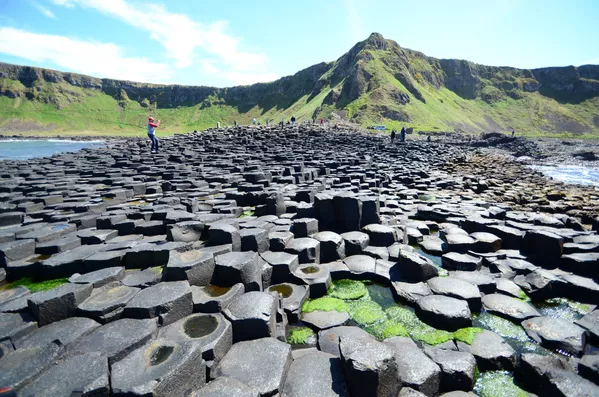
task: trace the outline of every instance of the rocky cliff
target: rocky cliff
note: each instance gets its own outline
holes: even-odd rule
[[[0,63],[0,125],[32,120],[45,124],[44,115],[54,111],[65,116],[53,125],[57,128],[74,128],[60,125],[72,115],[87,128],[94,128],[93,118],[86,126],[85,117],[78,113],[82,108],[94,112],[113,112],[121,127],[143,125],[142,114],[150,111],[157,114],[174,109],[178,111],[165,114],[174,126],[211,124],[216,119],[227,122],[252,118],[277,119],[293,114],[302,118],[325,117],[345,117],[361,124],[387,124],[392,127],[401,122],[425,130],[485,131],[517,128],[534,132],[556,132],[597,133],[599,128],[599,65],[542,68],[529,70],[506,67],[491,67],[463,60],[433,58],[416,51],[404,48],[374,32],[369,38],[357,44],[335,62],[318,64],[273,82],[227,88],[198,86],[158,85],[98,78],[72,73]],[[37,109],[37,117],[31,117],[32,109]]]

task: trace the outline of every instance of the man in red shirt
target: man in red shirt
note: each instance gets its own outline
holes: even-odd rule
[[[150,116],[149,118],[148,125],[148,136],[152,142],[151,147],[151,153],[158,153],[159,151],[159,143],[158,139],[155,135],[156,129],[160,124],[160,120],[158,120],[155,124],[154,119],[154,118]]]

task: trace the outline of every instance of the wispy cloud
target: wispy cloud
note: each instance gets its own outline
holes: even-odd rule
[[[152,39],[158,41],[164,48],[168,57],[174,62],[174,66],[178,68],[185,68],[195,64],[201,51],[217,58],[217,64],[212,63],[208,68],[213,72],[220,70],[223,77],[235,83],[241,80],[249,81],[251,77],[266,76],[263,72],[269,59],[262,53],[243,51],[241,47],[241,40],[226,33],[228,25],[227,21],[218,21],[207,24],[201,24],[191,19],[188,15],[170,12],[163,4],[135,4],[122,0],[51,0],[56,4],[69,7],[78,6],[93,9],[104,14],[118,19],[129,25],[141,30],[147,31]],[[270,78],[277,78],[271,72]],[[247,78],[240,78],[245,74]]]
[[[52,11],[47,8],[36,2],[33,2],[34,7],[44,15],[49,18],[55,19],[56,17]]]
[[[95,76],[146,82],[163,83],[169,82],[172,75],[171,69],[167,63],[157,63],[144,58],[124,57],[122,48],[114,44],[79,40],[63,36],[39,34],[12,28],[0,28],[0,52],[35,62],[51,62],[62,68],[76,72]]]

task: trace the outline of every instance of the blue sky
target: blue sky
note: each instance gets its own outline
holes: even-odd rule
[[[316,63],[335,60],[357,42],[365,39],[372,32],[378,32],[406,47],[440,58],[460,58],[483,64],[527,68],[599,63],[599,0],[455,0],[451,1],[403,0],[306,0],[299,2],[278,1],[136,0],[0,0],[0,61],[70,71],[97,76],[146,82],[217,86],[221,87],[267,81],[291,74]]]

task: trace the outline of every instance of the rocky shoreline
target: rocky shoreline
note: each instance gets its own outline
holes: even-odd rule
[[[387,137],[300,125],[293,128],[227,128],[161,138],[162,152],[151,155],[145,139],[114,139],[104,147],[33,160],[0,162],[0,274],[5,283],[0,291],[0,387],[12,388],[20,396],[68,396],[75,392],[83,396],[454,396],[595,396],[599,394],[599,283],[599,192],[591,188],[569,186],[549,180],[499,150],[464,142],[415,140],[391,145]]]

